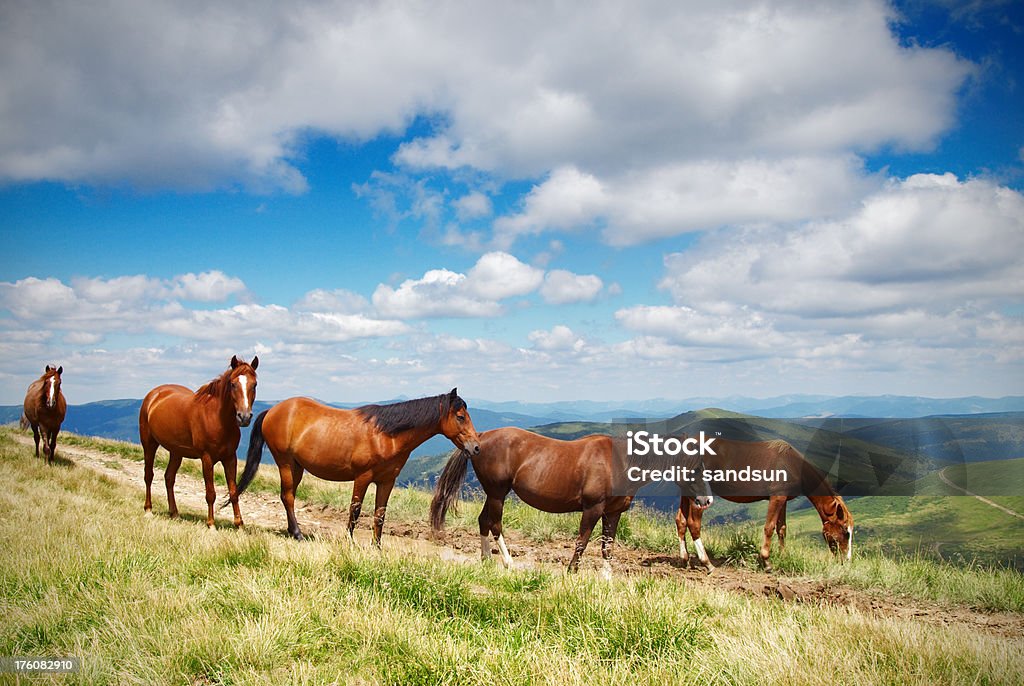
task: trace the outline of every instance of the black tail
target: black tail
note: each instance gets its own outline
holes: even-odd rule
[[[263,436],[262,427],[266,415],[269,410],[265,410],[256,417],[250,436],[245,465],[243,472],[237,483],[236,492],[239,498],[254,478],[260,466],[265,441]],[[221,504],[219,509],[226,507],[230,501],[226,500]]]
[[[430,507],[430,519],[432,527],[435,531],[443,530],[446,514],[450,507],[455,514],[461,487],[466,477],[470,455],[466,450],[458,449],[452,454],[441,473],[436,484],[433,498]]]

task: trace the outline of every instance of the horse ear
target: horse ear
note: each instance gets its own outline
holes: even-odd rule
[[[57,372],[58,375],[61,375],[63,371],[63,369],[62,365],[58,367]]]
[[[458,397],[457,388],[453,388],[448,396],[453,400]]]
[[[230,367],[233,369],[237,367],[239,363],[237,356],[233,355],[230,362]]]
[[[48,364],[45,366],[44,373],[49,373],[54,368],[50,365]]]
[[[259,361],[258,356],[254,356],[250,366],[255,371],[258,367]]]

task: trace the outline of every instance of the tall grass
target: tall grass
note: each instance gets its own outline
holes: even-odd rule
[[[401,684],[520,684],[818,683],[838,675],[856,683],[1022,683],[1024,671],[1018,643],[965,630],[902,623],[827,607],[789,605],[684,585],[675,580],[644,577],[602,582],[588,573],[574,577],[541,571],[504,572],[494,566],[457,564],[354,547],[326,539],[301,543],[264,531],[207,530],[201,523],[141,517],[134,491],[71,464],[49,467],[0,435],[0,534],[7,550],[0,558],[0,653],[8,655],[81,655],[83,670],[64,679],[69,684],[282,684],[342,683]]]
[[[880,594],[898,595],[950,605],[964,605],[987,611],[1024,612],[1024,575],[1011,569],[995,569],[975,564],[949,564],[921,554],[901,554],[858,537],[853,564],[838,564],[821,540],[817,516],[791,517],[786,551],[781,554],[775,541],[771,558],[777,574],[813,578],[827,584],[844,585]],[[510,497],[506,504],[503,521],[508,541],[515,548],[516,541],[543,542],[574,539],[578,531],[579,513],[555,514],[541,512]],[[621,520],[616,543],[629,548],[663,554],[678,554],[678,540],[672,515],[642,507],[633,507]],[[760,522],[705,527],[702,538],[710,555],[719,562],[751,569],[758,569],[757,551],[762,543]],[[390,497],[387,520],[393,524],[426,521],[431,493],[415,488],[395,488]],[[347,510],[351,495],[351,484],[340,484],[307,477],[299,488],[298,497],[305,502]],[[142,448],[134,443],[62,434],[61,440],[69,445],[101,451],[118,458],[142,462]],[[448,527],[476,531],[482,500],[471,497],[448,515]],[[248,490],[274,494],[280,493],[276,465],[266,463]],[[197,460],[184,460],[180,471],[202,479],[201,469]],[[166,454],[161,448],[157,456],[158,470],[166,466]],[[220,494],[224,494],[222,471],[215,470]],[[166,506],[157,489],[154,500],[157,510]],[[365,502],[372,502],[374,491],[371,485]],[[10,430],[0,428],[0,438]]]

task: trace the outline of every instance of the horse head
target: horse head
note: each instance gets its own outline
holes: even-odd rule
[[[252,409],[256,394],[257,379],[256,370],[259,363],[258,356],[254,357],[251,363],[247,363],[233,356],[230,363],[231,372],[229,376],[230,392],[235,411],[235,417],[240,427],[247,427],[252,419]]]
[[[55,367],[51,365],[47,365],[44,371],[43,380],[43,402],[47,408],[52,408],[56,407],[60,393],[63,366]]]
[[[823,537],[833,554],[841,555],[841,559],[848,561],[852,559],[853,517],[841,497],[837,495],[834,502],[834,512],[827,515],[823,520],[823,527],[822,531]]]
[[[453,388],[448,395],[442,397],[440,427],[442,434],[450,440],[459,448],[466,451],[471,455],[480,453],[479,437],[468,411],[466,403],[457,393],[457,389]]]

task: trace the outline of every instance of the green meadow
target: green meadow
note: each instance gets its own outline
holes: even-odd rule
[[[468,564],[367,549],[329,538],[298,543],[277,532],[257,529],[208,531],[201,521],[142,517],[138,492],[66,460],[48,468],[4,431],[0,433],[0,529],[8,552],[0,558],[0,655],[82,656],[82,672],[58,678],[60,683],[107,684],[506,684],[539,683],[564,684],[763,683],[811,684],[841,676],[856,683],[1024,683],[1022,643],[964,626],[938,626],[860,612],[853,608],[751,597],[670,578],[631,576],[603,582],[594,573],[569,576],[557,571],[505,571],[496,565]],[[868,552],[850,565],[837,565],[801,535],[795,536],[783,560],[800,574],[915,596],[933,597],[940,603],[1024,612],[1024,590],[1019,573],[971,566],[962,569],[925,559],[889,559]],[[560,536],[573,527],[573,517],[532,517],[516,505],[505,525],[529,536]],[[669,545],[653,531],[671,528],[648,511],[629,514],[625,545]],[[427,494],[405,489],[394,498],[391,517],[424,516]],[[718,555],[734,545],[740,553],[749,537],[736,530],[713,539]],[[313,498],[328,491],[345,500],[337,485],[316,483],[303,495]],[[466,525],[477,513],[468,503],[452,525]],[[109,451],[132,455],[130,446],[107,443]],[[269,473],[261,476],[260,488],[273,488]]]

